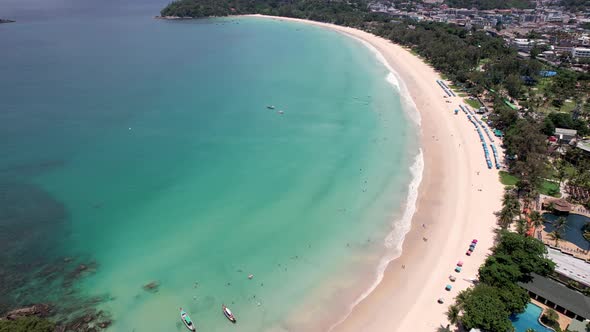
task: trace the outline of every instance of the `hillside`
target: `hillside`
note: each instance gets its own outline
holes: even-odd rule
[[[224,0],[179,0],[171,3],[161,11],[161,16],[197,17],[224,16],[242,14],[263,14],[310,19],[318,21],[329,22],[346,25],[354,25],[360,23],[365,13],[368,13],[366,0],[338,1],[314,0]]]

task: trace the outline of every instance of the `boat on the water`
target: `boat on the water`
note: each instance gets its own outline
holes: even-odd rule
[[[275,109],[275,106],[271,105],[268,105],[267,108],[273,110]]]
[[[180,309],[180,315],[181,319],[187,328],[191,331],[196,331],[196,328],[194,324],[186,312],[181,307]]]
[[[235,317],[232,313],[231,310],[224,305],[222,305],[222,309],[223,313],[226,317],[229,320],[233,323],[237,323],[235,322],[237,321]]]

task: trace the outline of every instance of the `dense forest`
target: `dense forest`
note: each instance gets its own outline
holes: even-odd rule
[[[357,25],[361,23],[366,15],[368,15],[367,2],[363,0],[339,1],[309,0],[258,0],[254,1],[250,0],[179,0],[171,3],[161,11],[161,16],[200,17],[237,15],[240,14],[255,14],[253,13],[281,16],[301,18],[347,25]]]
[[[476,8],[482,10],[494,9],[498,9],[519,8],[519,9],[534,8],[535,6],[534,1],[526,0],[445,0],[445,3],[451,7],[456,8]]]
[[[0,320],[0,332],[51,332],[55,331],[56,325],[50,321],[42,318],[34,317],[22,317],[15,320]]]

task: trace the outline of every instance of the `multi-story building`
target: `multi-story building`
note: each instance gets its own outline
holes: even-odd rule
[[[590,58],[590,48],[577,47],[573,47],[571,51],[573,59],[574,58]]]
[[[530,51],[534,45],[534,41],[533,41],[526,39],[519,38],[515,38],[512,42],[512,46],[513,45],[520,51]]]

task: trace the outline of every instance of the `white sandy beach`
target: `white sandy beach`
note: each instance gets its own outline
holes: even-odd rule
[[[433,331],[448,324],[445,313],[456,294],[470,285],[469,279],[476,277],[478,268],[483,262],[493,241],[496,219],[493,213],[501,208],[502,186],[498,180],[498,171],[487,169],[481,145],[473,125],[469,123],[464,114],[454,115],[453,111],[462,101],[461,97],[443,98],[444,92],[435,81],[442,78],[435,70],[407,50],[384,39],[356,29],[296,19],[271,17],[280,20],[297,21],[336,30],[367,42],[379,51],[406,86],[421,116],[421,146],[423,150],[425,166],[417,203],[417,210],[412,220],[412,228],[404,240],[402,256],[389,264],[382,281],[373,292],[356,305],[343,321],[334,326],[342,317],[331,322],[325,326],[317,326],[317,331],[327,331],[332,325],[332,331]],[[480,240],[476,250],[470,258],[464,254],[473,238]],[[460,259],[464,262],[463,272],[454,273],[455,265]],[[452,274],[457,276],[457,281],[453,283],[447,278]],[[447,284],[453,284],[453,290],[448,292],[444,289]],[[446,304],[440,305],[436,300],[442,296]]]

